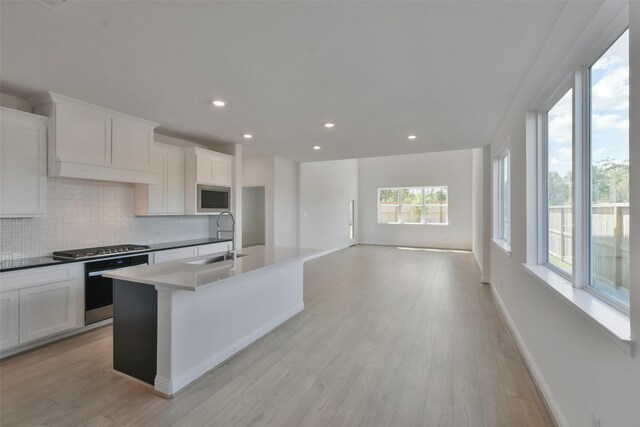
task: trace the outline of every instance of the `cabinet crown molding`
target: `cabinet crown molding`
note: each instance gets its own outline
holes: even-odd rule
[[[0,106],[0,116],[20,120],[28,120],[33,123],[34,122],[38,122],[43,125],[47,125],[48,117],[19,110],[9,108]]]
[[[30,102],[34,109],[40,106],[52,103],[79,106],[92,109],[98,109],[111,115],[128,118],[145,124],[153,128],[160,126],[160,124],[152,121],[128,114],[113,110],[93,104],[49,91],[46,91],[31,97],[26,100]]]

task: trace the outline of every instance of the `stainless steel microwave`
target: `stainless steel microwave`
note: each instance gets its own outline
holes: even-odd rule
[[[231,189],[228,187],[220,187],[197,184],[197,211],[205,213],[208,212],[220,212],[226,210],[230,210]]]

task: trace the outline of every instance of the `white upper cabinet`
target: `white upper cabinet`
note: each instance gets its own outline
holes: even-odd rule
[[[196,174],[195,179],[195,183],[200,184],[208,184],[229,187],[231,186],[232,156],[196,147],[187,150],[187,158],[190,159],[190,163],[195,164],[195,168]]]
[[[50,92],[46,92],[30,99],[35,111],[50,118],[48,133],[49,146],[48,151],[48,176],[59,176],[89,179],[152,184],[157,182],[157,177],[151,166],[151,147],[154,129],[158,124],[80,101]]]
[[[112,120],[111,115],[104,111],[97,109],[80,108],[72,105],[62,103],[56,106],[56,135],[57,143],[55,147],[55,159],[59,161],[108,166],[111,164],[111,144]]]
[[[179,215],[184,213],[184,152],[182,148],[155,142],[152,146],[150,159],[153,171],[158,175],[158,183],[149,185],[137,184],[135,190],[135,215]]]
[[[47,118],[24,112],[0,107],[1,124],[0,147],[0,217],[29,217],[42,216],[46,214],[47,195],[46,160],[47,128]]]
[[[232,161],[231,157],[224,155],[219,155],[214,159],[213,178],[213,184],[217,185],[222,186],[230,187],[232,181],[231,177],[232,165]]]
[[[212,215],[217,213],[202,213],[197,211],[197,184],[203,184],[224,187],[232,187],[232,182],[233,156],[228,155],[212,151],[197,147],[185,148],[185,176],[184,195],[185,205],[184,209],[186,214],[194,215]]]
[[[151,148],[153,141],[153,129],[147,124],[136,119],[122,116],[114,116],[112,124],[112,165],[119,168],[134,170],[143,170],[147,171],[152,170],[150,160]]]

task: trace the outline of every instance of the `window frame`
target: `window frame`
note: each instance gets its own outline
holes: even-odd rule
[[[592,188],[593,182],[592,169],[593,165],[592,161],[591,120],[592,116],[591,103],[591,69],[600,58],[623,36],[625,32],[630,31],[628,20],[622,29],[614,25],[607,33],[606,43],[599,50],[594,50],[580,69],[583,92],[582,120],[583,124],[583,144],[584,148],[583,161],[584,176],[583,177],[584,194],[581,210],[583,216],[584,228],[586,240],[584,241],[582,258],[584,273],[583,282],[578,285],[586,291],[626,314],[630,315],[630,295],[631,289],[629,289],[629,297],[626,303],[605,290],[599,289],[591,284],[594,272],[593,265],[592,222],[593,193]],[[632,142],[630,138],[628,142],[630,149]]]
[[[511,153],[509,149],[504,149],[494,158],[493,165],[493,170],[494,186],[493,197],[494,201],[493,206],[493,240],[502,248],[509,253],[511,252],[512,223],[511,192],[512,185],[511,170]],[[504,218],[505,200],[504,177],[505,179],[504,167],[505,161],[507,166],[507,192],[509,193],[508,202],[508,216],[506,237],[503,233],[505,227]]]
[[[629,28],[629,21],[619,16],[602,35],[594,46],[562,81],[536,112],[536,127],[537,139],[536,146],[537,176],[536,180],[537,192],[536,226],[537,244],[536,263],[568,281],[573,288],[584,290],[610,306],[626,315],[630,314],[630,300],[626,303],[609,292],[601,290],[591,285],[593,271],[592,246],[592,187],[591,96],[591,68],[619,39]],[[572,275],[555,266],[548,261],[548,126],[548,113],[569,89],[573,89],[573,113],[572,118],[573,178],[572,182],[573,210],[573,239],[572,244],[573,256]]]
[[[381,187],[377,189],[377,209],[376,216],[377,224],[384,225],[436,225],[440,226],[445,225],[449,225],[449,200],[448,185],[427,185],[423,186],[390,187]],[[425,209],[427,204],[425,202],[425,188],[438,188],[445,189],[446,199],[446,203],[439,206],[446,206],[446,222],[429,222],[425,221]],[[380,192],[385,190],[394,190],[398,192],[398,205],[397,203],[398,222],[381,222],[379,219],[379,208],[385,206],[394,206],[392,205],[380,205]],[[422,194],[422,205],[404,205],[402,198],[402,191],[407,189],[420,189]],[[403,211],[402,209],[404,206],[409,207],[421,206],[421,222],[404,222],[402,218]]]
[[[576,100],[577,100],[574,74],[566,77],[562,84],[558,87],[537,114],[539,126],[538,155],[538,202],[539,206],[538,215],[538,263],[572,282],[576,268],[576,218],[580,209],[576,202],[576,121]],[[548,193],[549,187],[548,183],[549,169],[548,159],[549,155],[548,114],[571,89],[572,93],[572,135],[571,139],[572,155],[572,186],[571,190],[573,206],[572,213],[572,236],[572,252],[574,260],[572,264],[572,269],[570,273],[552,264],[549,260],[549,202]]]

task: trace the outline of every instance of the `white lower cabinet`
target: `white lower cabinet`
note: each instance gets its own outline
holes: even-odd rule
[[[52,335],[76,327],[76,283],[71,280],[62,282],[32,287],[20,290],[19,301],[19,338],[21,344]]]
[[[73,329],[83,325],[84,285],[83,263],[71,263],[52,267],[46,267],[0,273],[0,350],[4,350]]]
[[[19,344],[19,291],[9,291],[5,292],[0,292],[0,349],[3,350]]]

